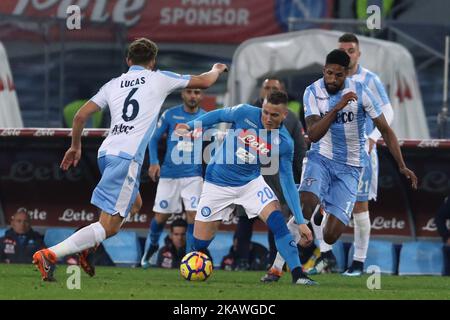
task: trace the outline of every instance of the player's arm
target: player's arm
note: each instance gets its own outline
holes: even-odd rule
[[[239,119],[243,115],[245,111],[245,106],[240,105],[229,108],[225,108],[214,110],[202,115],[199,117],[186,123],[177,125],[176,130],[181,136],[183,130],[190,131],[200,124],[202,128],[210,127],[218,123],[223,122],[232,123]]]
[[[351,100],[357,100],[357,95],[353,92],[349,92],[345,94],[335,107],[322,117],[320,115],[316,100],[309,86],[305,91],[303,100],[305,109],[305,119],[307,126],[307,131],[309,139],[313,142],[319,141],[326,133],[334,122],[339,111],[343,109],[347,104]]]
[[[78,111],[75,115],[73,120],[72,135],[72,139],[71,146],[65,154],[60,166],[64,170],[68,170],[72,165],[76,167],[81,157],[81,135],[85,125],[86,121],[96,112],[101,110],[100,106],[99,106],[94,102],[90,100],[83,105]]]
[[[398,166],[400,171],[406,178],[411,180],[412,187],[417,190],[417,183],[418,181],[416,176],[413,171],[410,170],[406,167],[397,138],[394,132],[388,124],[383,114],[378,117],[373,119],[374,123],[378,129],[381,133],[384,140],[390,152],[393,156]]]
[[[309,229],[303,216],[300,204],[299,195],[295,183],[293,175],[292,166],[292,158],[293,156],[292,151],[286,151],[280,150],[280,164],[279,175],[280,183],[283,193],[285,200],[294,216],[295,223],[299,225],[300,233],[305,240],[303,245],[308,246],[312,242],[313,238],[311,230]]]
[[[152,136],[150,140],[148,148],[149,148],[149,165],[148,173],[151,179],[155,181],[160,172],[160,168],[158,156],[158,144],[160,140],[162,135],[167,131],[169,125],[166,116],[167,111],[163,113],[158,121],[157,127]]]
[[[228,69],[226,65],[221,63],[217,63],[212,66],[212,67],[210,71],[203,73],[199,75],[192,75],[187,86],[187,88],[193,88],[206,89],[208,88],[216,82],[221,73],[226,72]]]

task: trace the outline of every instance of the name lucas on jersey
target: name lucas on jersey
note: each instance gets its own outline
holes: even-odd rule
[[[141,77],[133,80],[123,80],[122,79],[120,88],[129,87],[142,84],[145,84],[145,77]]]

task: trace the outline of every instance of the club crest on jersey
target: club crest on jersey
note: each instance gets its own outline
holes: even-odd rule
[[[314,181],[318,181],[314,178],[305,178],[304,180],[307,186],[310,187],[313,183]]]
[[[260,138],[253,132],[246,130],[244,130],[239,133],[238,139],[243,143],[259,153],[260,154],[264,155],[268,155],[271,149],[271,145],[267,143],[267,142]]]

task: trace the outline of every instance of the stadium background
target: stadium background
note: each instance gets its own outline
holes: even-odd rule
[[[96,162],[96,151],[104,134],[102,130],[92,131],[84,141],[84,155],[80,167],[66,174],[58,170],[59,162],[69,142],[68,131],[55,129],[64,127],[63,106],[86,95],[91,95],[105,82],[126,70],[123,55],[128,42],[140,36],[146,36],[157,42],[160,48],[157,64],[158,68],[194,74],[206,69],[217,60],[233,66],[233,56],[237,48],[243,41],[256,37],[314,28],[355,32],[362,35],[393,41],[406,47],[413,56],[431,140],[412,141],[404,140],[405,161],[416,171],[420,180],[419,191],[412,193],[398,174],[386,149],[380,144],[381,164],[378,202],[372,204],[371,209],[373,238],[391,241],[399,248],[404,241],[426,240],[436,243],[440,241],[433,220],[434,213],[450,189],[450,151],[449,134],[444,121],[438,121],[443,104],[442,98],[444,55],[444,37],[450,33],[450,4],[445,1],[387,1],[375,1],[383,7],[392,2],[394,7],[383,10],[382,30],[367,30],[365,19],[357,7],[372,1],[334,1],[330,0],[308,1],[268,0],[188,1],[180,0],[158,1],[83,1],[81,30],[67,30],[65,9],[70,1],[41,1],[7,0],[0,3],[0,43],[4,46],[12,74],[1,74],[0,97],[8,92],[17,96],[23,126],[2,125],[6,128],[48,128],[39,130],[0,129],[0,228],[5,228],[11,214],[21,206],[28,210],[38,231],[44,232],[50,227],[75,227],[95,221],[97,217],[96,209],[89,204],[90,194],[99,177]],[[139,216],[125,225],[125,229],[144,237],[151,217],[151,211],[156,186],[143,173],[142,186],[144,205]],[[314,75],[297,73],[280,73],[290,94],[300,100],[304,89]],[[223,106],[227,98],[227,79],[223,77],[208,92],[203,106],[208,110]],[[221,227],[225,241],[221,250],[228,250],[231,240],[232,224]],[[180,103],[179,93],[174,93],[165,101],[164,108]],[[264,226],[258,223],[256,237],[264,243]],[[350,226],[342,240],[348,242],[352,233]],[[408,91],[400,91],[401,98],[408,99]],[[2,103],[3,112],[9,105]]]

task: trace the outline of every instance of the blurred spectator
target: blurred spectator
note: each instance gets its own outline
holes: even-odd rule
[[[170,233],[165,239],[165,244],[158,252],[157,263],[156,267],[169,268],[178,268],[180,265],[182,259],[186,253],[186,242],[187,222],[182,219],[175,219],[170,226]]]
[[[447,221],[450,220],[450,195],[444,199],[444,201],[437,212],[435,219],[436,226],[439,233],[444,243],[444,248],[443,246],[444,253],[445,275],[450,275],[450,230],[447,224]]]
[[[250,242],[249,254],[249,258],[248,262],[249,264],[248,268],[243,269],[245,270],[247,269],[252,270],[266,270],[267,265],[269,264],[268,257],[268,250],[262,245],[258,243],[254,242]],[[240,270],[240,265],[238,264],[237,245],[237,241],[236,236],[234,236],[233,243],[228,254],[223,257],[221,264],[221,269],[229,271],[234,270]]]
[[[249,219],[241,206],[236,206],[236,214],[239,218],[235,234],[238,242],[236,247],[238,269],[244,270],[250,268],[249,260],[250,250],[250,242],[254,221],[258,218]],[[293,112],[289,110],[286,119],[282,122],[290,134],[294,142],[293,173],[295,182],[298,184],[300,182],[302,162],[304,156],[306,152],[306,146],[303,127],[297,116]],[[258,100],[252,104],[260,108],[266,96],[273,91],[281,91],[286,92],[284,83],[276,77],[270,76],[265,79],[261,85],[259,96]],[[282,211],[287,220],[290,216],[290,211],[284,198],[279,179],[279,174],[267,175],[263,176],[266,182],[274,192],[279,200]],[[268,236],[270,257],[269,255],[269,264],[274,260],[277,252],[273,235],[269,230]]]
[[[64,127],[68,128],[72,128],[73,120],[75,115],[80,108],[95,94],[90,87],[84,84],[78,85],[78,99],[71,102],[64,107],[63,111]],[[96,112],[90,117],[85,126],[87,128],[109,128],[110,124],[109,112],[105,112],[105,110],[101,110]]]
[[[21,208],[11,217],[11,228],[6,231],[4,237],[0,238],[0,262],[5,263],[31,263],[33,254],[44,247],[43,236],[36,232],[31,228],[30,217],[25,209]]]

